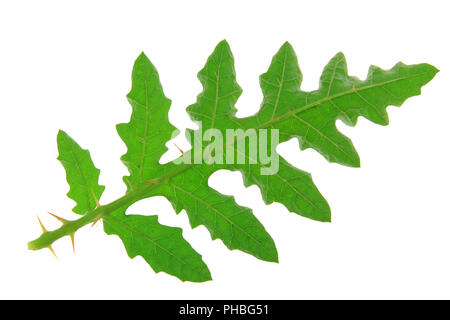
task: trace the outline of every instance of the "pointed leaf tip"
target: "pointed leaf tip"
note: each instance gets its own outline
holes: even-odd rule
[[[294,49],[291,44],[287,41],[279,48],[279,49],[273,57],[271,65],[273,65],[274,62],[277,63],[277,61],[285,65],[286,69],[289,73],[301,73],[298,64],[298,60],[297,55]]]
[[[217,47],[221,46],[225,46],[229,48],[230,46],[227,40],[225,39],[221,40],[217,45]]]
[[[293,48],[289,41],[285,41],[282,46],[282,48]]]
[[[440,70],[436,67],[432,65],[426,63],[423,65],[425,65],[431,70],[429,71],[433,73],[433,76],[440,72]]]
[[[212,55],[216,54],[220,52],[229,52],[231,55],[231,49],[229,44],[225,39],[221,41],[216,45],[216,46],[212,54]]]
[[[148,60],[148,58],[144,51],[141,51],[141,52],[138,57],[137,60],[141,59],[145,59]]]
[[[279,54],[280,53],[285,51],[289,53],[293,53],[295,56],[295,51],[293,47],[290,43],[290,42],[287,41],[283,43],[279,50]]]
[[[135,62],[133,66],[132,77],[134,77],[136,73],[138,73],[145,72],[141,75],[145,75],[148,71],[150,75],[151,74],[156,70],[152,63],[146,54],[142,51],[136,59]]]
[[[65,139],[69,138],[70,140],[70,136],[64,131],[65,130],[59,129],[57,135],[57,140],[58,144],[64,139]]]
[[[332,59],[343,59],[345,62],[346,60],[345,56],[343,52],[340,51],[336,53]]]

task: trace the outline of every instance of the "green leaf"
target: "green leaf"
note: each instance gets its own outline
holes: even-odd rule
[[[236,166],[243,174],[245,186],[256,185],[260,188],[263,199],[267,205],[275,202],[282,203],[290,211],[311,219],[324,222],[331,222],[331,213],[330,208],[327,202],[320,193],[314,184],[310,174],[294,167],[280,157],[279,168],[278,172],[271,175],[260,175],[260,167],[252,166]]]
[[[222,195],[208,186],[207,181],[211,172],[205,164],[201,169],[195,167],[176,176],[168,183],[148,195],[161,195],[167,197],[172,203],[177,212],[186,209],[192,228],[203,225],[210,231],[212,239],[220,238],[228,248],[241,250],[263,260],[277,262],[278,256],[274,242],[259,221],[255,218],[250,209],[237,205],[231,197]],[[207,64],[203,70],[199,73],[199,77],[206,87],[204,92],[198,98],[199,104],[188,107],[202,122],[202,126],[211,128],[216,124],[223,124],[227,112],[235,113],[235,109],[228,110],[231,100],[235,102],[241,91],[234,78],[234,61],[227,42],[222,41],[208,60]],[[163,152],[156,152],[157,156],[144,163],[143,168],[144,178],[140,182],[154,178],[163,172],[168,171],[168,166],[161,166],[158,161]],[[156,132],[159,148],[169,137],[163,138],[159,133],[160,128],[172,127],[166,118],[160,117],[156,124],[151,118],[153,113],[149,113],[148,125],[148,130],[146,134],[152,136]],[[136,135],[128,135],[125,140],[122,129],[123,125],[118,125],[119,134],[129,147],[127,153],[122,159],[139,159],[142,153],[140,148],[131,149],[129,146],[138,145],[139,139]],[[133,95],[152,98],[153,94],[160,95],[162,91],[159,82],[149,89],[143,85],[139,86],[135,85],[135,77],[133,77]],[[143,54],[138,59],[133,70],[133,75],[143,68],[154,75],[156,71],[146,57],[144,65],[141,61]],[[136,118],[133,113],[127,127],[143,131],[141,117]],[[202,112],[197,114],[195,110],[202,110],[206,105],[212,116],[202,118]],[[134,172],[130,170],[130,181],[135,184]],[[216,99],[214,105],[209,109],[210,99]],[[149,146],[147,152],[153,154],[154,150]],[[228,87],[232,87],[233,93],[228,92]],[[129,169],[134,167],[126,163]]]
[[[162,195],[170,200],[177,213],[184,209],[186,209],[192,229],[202,224],[207,228],[211,235],[212,239],[221,239],[226,246],[230,249],[237,249],[250,254],[262,260],[273,262],[278,262],[278,254],[273,240],[264,227],[256,218],[253,214],[251,209],[240,206],[235,202],[233,197],[221,194],[208,186],[208,182],[207,165],[195,166],[176,176],[165,186],[156,191],[154,195]]]
[[[117,125],[117,130],[119,135],[126,144],[128,152],[120,158],[130,171],[130,177],[123,177],[129,189],[133,189],[145,181],[153,178],[159,175],[158,168],[158,162],[161,157],[167,150],[165,143],[178,133],[177,129],[168,122],[168,113],[171,102],[164,94],[156,69],[144,53],[142,52],[135,62],[132,74],[132,88],[130,92],[127,96],[128,100],[132,107],[131,119],[129,123]]]
[[[156,273],[162,271],[175,276],[183,281],[200,282],[211,280],[210,272],[200,256],[182,236],[182,230],[179,228],[161,225],[158,221],[157,216],[125,215],[119,211],[104,217],[104,230],[109,235],[114,234],[119,236],[123,242],[129,257],[133,258],[139,255],[143,257]]]
[[[362,81],[348,75],[346,61],[343,53],[338,53],[326,66],[321,76],[319,89],[311,92],[305,92],[300,90],[302,75],[299,68],[296,55],[290,44],[286,42],[274,57],[268,71],[259,78],[264,96],[261,110],[254,116],[243,120],[245,127],[260,127],[280,129],[280,143],[295,137],[299,139],[301,149],[312,148],[319,152],[329,161],[357,168],[360,164],[359,157],[350,140],[338,131],[335,124],[337,119],[342,119],[346,124],[355,126],[358,116],[362,116],[378,124],[387,125],[388,121],[386,106],[399,106],[408,98],[420,94],[420,88],[431,80],[438,71],[435,67],[427,64],[409,65],[399,63],[389,70],[384,70],[378,67],[371,66],[366,80]]]
[[[233,128],[239,128],[245,130],[249,128],[259,128],[264,121],[271,121],[274,112],[263,107],[257,116],[250,118],[258,120],[249,127],[244,119],[235,118],[236,110],[234,106],[242,91],[236,80],[233,57],[227,41],[221,41],[209,58],[204,68],[199,72],[198,77],[203,86],[203,91],[197,98],[197,102],[186,109],[194,121],[201,121],[203,131],[213,127],[222,131],[222,136],[226,135],[226,129]],[[204,172],[225,169],[238,170],[242,172],[245,186],[256,185],[261,189],[264,201],[269,204],[275,201],[282,203],[291,211],[309,218],[321,221],[330,221],[331,213],[328,204],[313,183],[310,175],[290,165],[281,159],[280,164],[280,169],[275,175],[260,175],[260,169],[265,166],[260,163],[252,166],[235,164],[219,166],[215,164],[208,168],[197,169]],[[290,79],[289,83],[301,82],[301,74],[293,62],[291,54],[288,59],[284,57],[286,66],[281,71],[286,79]],[[280,94],[273,92],[263,92],[268,96],[266,106],[273,105]],[[187,138],[191,137],[191,144],[195,133],[190,132]],[[259,160],[259,144],[258,146],[257,158]],[[256,252],[248,252],[256,256]],[[279,58],[274,58],[277,64]],[[233,147],[236,153],[236,143]],[[204,211],[202,216],[207,215]]]
[[[261,160],[263,155],[279,157],[274,148],[281,143],[297,137],[301,149],[312,148],[330,161],[353,167],[360,166],[359,157],[350,139],[337,130],[335,122],[339,119],[354,127],[360,115],[380,125],[388,125],[387,105],[401,106],[407,98],[420,94],[421,87],[430,81],[439,70],[428,64],[406,65],[400,62],[388,71],[371,65],[366,81],[348,75],[345,57],[341,52],[331,59],[322,73],[319,89],[309,92],[301,91],[302,74],[293,48],[286,42],[274,56],[267,72],[259,77],[264,98],[260,109],[254,116],[237,119],[235,105],[242,91],[236,80],[233,55],[227,42],[222,40],[217,46],[198,75],[203,88],[195,103],[187,107],[187,113],[200,125],[198,130],[188,130],[187,135],[193,147],[175,161],[163,165],[158,162],[167,149],[165,145],[177,132],[167,119],[171,101],[164,95],[156,69],[143,53],[137,59],[133,69],[131,90],[127,97],[133,109],[129,123],[117,125],[117,131],[128,148],[122,159],[131,174],[123,179],[129,187],[125,195],[104,206],[96,207],[96,199],[100,198],[105,187],[98,185],[99,170],[94,167],[87,151],[82,149],[62,131],[58,135],[59,158],[66,169],[70,190],[68,195],[78,203],[73,211],[85,215],[78,220],[65,222],[63,227],[54,231],[45,232],[37,239],[29,243],[29,249],[49,248],[54,241],[64,236],[72,236],[79,228],[100,218],[104,218],[104,229],[107,234],[116,234],[121,238],[130,257],[141,255],[156,272],[163,271],[184,280],[197,282],[211,280],[210,274],[200,255],[184,240],[180,229],[160,225],[156,216],[125,215],[126,208],[139,200],[154,196],[164,196],[171,202],[176,212],[186,210],[192,229],[202,224],[210,232],[212,239],[221,239],[229,249],[237,249],[266,261],[278,262],[278,256],[274,241],[249,208],[239,206],[232,197],[224,195],[209,187],[208,180],[213,173],[221,169],[241,171],[245,186],[255,185],[260,188],[265,203],[280,202],[290,211],[317,221],[331,221],[331,213],[328,204],[313,182],[310,174],[292,166],[281,157],[277,163],[277,169],[268,173],[273,163]],[[216,129],[226,138],[228,129],[239,130],[243,134],[225,142],[218,142],[214,138],[215,152],[206,162],[202,161],[205,149],[212,142],[200,136],[208,129]],[[266,145],[257,139],[256,151],[252,152],[246,141],[251,141],[263,129],[269,129],[268,139],[279,137]],[[244,163],[229,162],[228,151],[233,151],[233,157],[243,155]],[[239,143],[245,144],[244,149],[238,149]],[[200,146],[200,153],[196,148],[198,141]]]
[[[242,91],[236,80],[234,65],[234,59],[227,41],[223,40],[218,44],[213,52],[209,57],[205,66],[198,74],[198,78],[203,86],[203,91],[197,97],[196,103],[189,106],[186,110],[189,114],[192,120],[201,122],[203,130],[211,128],[225,129],[234,127],[236,121],[235,114],[237,110],[234,106]]]
[[[203,225],[210,231],[212,239],[220,238],[229,249],[238,249],[265,261],[278,262],[278,254],[273,240],[262,225],[253,214],[251,209],[237,205],[232,197],[222,195],[208,186],[208,179],[210,175],[221,167],[214,165],[203,164],[194,166],[191,170],[186,171],[171,180],[170,187],[159,194],[167,197],[173,204],[176,212],[186,209],[192,228]],[[187,110],[193,120],[201,122],[202,130],[213,128],[222,129],[225,136],[225,129],[236,127],[236,120],[234,116],[237,110],[234,106],[242,91],[236,80],[233,55],[227,42],[223,40],[217,46],[208,59],[204,68],[198,73],[198,77],[203,87],[203,91],[198,95],[196,103],[189,106]],[[194,135],[191,130],[188,138]]]
[[[97,202],[100,198],[105,188],[105,187],[98,184],[98,181],[100,170],[95,167],[90,156],[89,151],[82,149],[68,134],[61,130],[57,134],[57,142],[59,154],[58,159],[65,168],[67,181],[69,183],[70,189],[67,196],[75,201],[77,204],[73,209],[74,212],[80,214],[84,214],[88,211],[95,209]]]

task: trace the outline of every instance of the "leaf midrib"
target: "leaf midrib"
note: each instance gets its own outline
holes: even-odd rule
[[[316,101],[305,105],[296,109],[290,111],[277,118],[267,122],[261,125],[256,127],[256,129],[261,129],[265,128],[270,127],[279,122],[285,121],[295,114],[306,111],[307,110],[321,105],[326,102],[331,101],[337,98],[352,94],[362,92],[360,91],[371,89],[377,87],[382,87],[387,84],[393,83],[418,77],[427,74],[432,73],[432,71],[418,73],[410,76],[398,78],[378,83],[356,88],[353,88],[331,96],[327,96]],[[247,118],[243,118],[243,120],[253,117],[251,116]],[[319,88],[316,92],[321,90]]]
[[[70,145],[69,150],[75,165],[83,183],[85,183],[83,185],[85,190],[84,195],[86,199],[87,203],[88,210],[91,210],[91,198],[89,194],[89,189],[94,195],[92,188],[90,188],[84,175],[79,164],[78,158],[77,158],[72,145]]]
[[[143,166],[145,159],[146,155],[145,157],[147,143],[147,139],[149,123],[149,114],[148,93],[148,85],[147,80],[144,80],[145,88],[145,112],[146,114],[145,119],[144,140],[143,142],[142,140],[142,148],[140,160],[140,165],[137,178],[137,182],[140,183],[142,179]]]
[[[211,119],[211,128],[214,128],[215,124],[216,117],[218,104],[219,102],[219,84],[221,71],[221,67],[223,58],[223,54],[224,48],[222,47],[220,55],[220,57],[218,65],[216,77],[216,81],[215,86],[216,86],[215,93],[215,99],[213,113]]]

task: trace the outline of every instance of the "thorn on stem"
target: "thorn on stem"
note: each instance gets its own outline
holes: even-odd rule
[[[95,219],[95,222],[94,220],[91,226],[92,227],[94,227],[97,222],[102,218],[100,217],[99,217]]]
[[[65,219],[55,215],[56,214],[54,214],[50,212],[46,212],[61,222],[63,224],[65,224],[69,221]]]
[[[38,216],[37,217],[38,221],[43,232],[47,232],[47,230],[44,226],[42,222]]]
[[[94,192],[91,190],[91,192],[94,198],[97,208],[101,207],[101,206],[98,199],[97,198]]]
[[[184,151],[174,143],[175,146],[180,152],[183,156],[185,155]]]
[[[57,260],[58,258],[53,249],[51,246],[46,247],[50,250],[55,257]]]
[[[72,234],[70,234],[71,242],[72,244],[73,252],[75,255],[75,250],[74,235],[75,235],[73,232]]]
[[[38,221],[42,230],[44,233],[48,231],[47,230],[44,226],[42,222],[38,216],[37,217]],[[53,249],[51,246],[46,247],[50,250],[55,257],[57,260],[58,258]]]

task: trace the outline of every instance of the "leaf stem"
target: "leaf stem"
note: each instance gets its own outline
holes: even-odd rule
[[[124,206],[128,206],[137,201],[145,197],[146,194],[157,187],[168,182],[173,177],[184,171],[191,166],[185,164],[173,170],[172,170],[162,177],[156,179],[151,183],[142,184],[140,187],[130,191],[120,198],[108,204],[98,207],[95,209],[88,212],[80,218],[76,220],[66,222],[59,228],[53,231],[46,231],[38,238],[28,243],[28,249],[33,250],[38,250],[50,247],[53,242],[63,237],[72,235],[80,228],[101,218],[106,215],[107,215]]]

